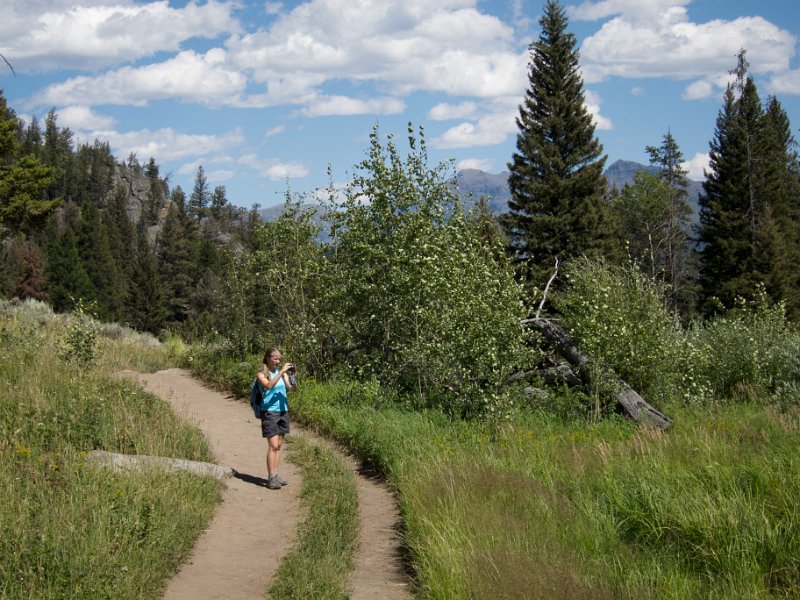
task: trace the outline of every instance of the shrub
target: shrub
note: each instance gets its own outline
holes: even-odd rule
[[[590,357],[594,365],[611,369],[641,394],[657,404],[672,400],[690,401],[705,398],[703,379],[699,374],[697,358],[699,351],[694,338],[685,335],[679,323],[666,308],[664,298],[664,286],[642,273],[634,263],[619,267],[584,258],[568,264],[566,288],[554,298],[554,303],[564,316],[564,323],[575,339],[580,349]]]
[[[785,307],[782,303],[770,305],[763,288],[753,301],[739,300],[735,308],[727,313],[708,322],[705,327],[694,331],[695,344],[702,348],[701,358],[708,387],[717,398],[737,397],[742,399],[753,398],[766,398],[775,394],[779,397],[785,396],[786,391],[800,383],[800,334],[786,319]]]

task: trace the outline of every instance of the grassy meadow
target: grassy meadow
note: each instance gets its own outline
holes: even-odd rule
[[[711,411],[683,410],[672,413],[676,423],[670,432],[639,429],[620,419],[590,425],[533,415],[521,416],[499,428],[473,422],[451,421],[442,415],[375,406],[374,399],[359,403],[357,386],[318,385],[307,388],[294,402],[295,414],[343,440],[387,472],[399,498],[417,576],[417,591],[420,598],[705,598],[797,597],[800,593],[800,508],[795,500],[800,492],[800,415],[776,412],[758,405],[735,405]]]
[[[177,419],[166,404],[130,382],[112,377],[119,369],[154,370],[176,364],[168,348],[150,336],[140,336],[118,326],[99,325],[80,315],[54,315],[45,305],[35,302],[22,304],[4,303],[0,308],[0,598],[160,598],[166,578],[175,571],[208,521],[220,495],[215,481],[183,473],[142,472],[118,473],[85,464],[85,453],[91,449],[170,456],[196,460],[211,460],[210,450],[200,432]]]
[[[716,341],[734,334],[773,351],[775,361],[758,360],[762,370],[747,379],[724,375],[733,384],[705,383],[706,389],[727,390],[702,402],[673,402],[661,405],[675,423],[669,431],[647,430],[611,413],[598,420],[587,414],[523,405],[497,418],[463,419],[366,382],[304,382],[292,399],[293,417],[346,445],[386,474],[400,505],[416,597],[425,599],[490,598],[705,598],[800,598],[800,422],[790,353],[798,339],[780,328],[770,339],[739,319],[710,330]],[[93,449],[210,460],[210,452],[200,433],[177,420],[163,402],[112,374],[124,369],[154,370],[174,365],[186,351],[177,340],[162,344],[115,326],[98,325],[78,315],[56,316],[40,303],[0,306],[0,598],[155,598],[188,552],[213,511],[218,495],[216,482],[182,473],[116,473],[84,464],[85,451]],[[357,508],[352,478],[327,451],[292,439],[292,451],[304,474],[303,500],[308,514],[269,594],[277,598],[346,598],[345,584],[357,533]],[[190,363],[218,386],[245,396],[256,359],[243,362],[227,353],[192,349]],[[740,364],[747,344],[708,343],[720,382],[724,373],[746,373]],[[574,398],[552,396],[569,407]]]
[[[800,596],[800,457],[800,410],[751,400],[701,406],[672,405],[668,410],[675,423],[670,431],[642,429],[619,416],[596,421],[523,410],[501,421],[462,420],[432,409],[419,409],[374,386],[354,382],[326,383],[305,382],[292,399],[293,417],[344,443],[387,475],[401,508],[417,597],[429,599],[606,598],[701,598],[728,599]],[[220,385],[234,385],[240,379],[227,359],[221,359]],[[214,372],[213,361],[203,362],[203,372]]]

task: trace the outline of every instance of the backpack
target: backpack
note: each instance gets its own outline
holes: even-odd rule
[[[249,398],[250,405],[256,418],[260,419],[262,416],[262,411],[263,391],[259,383],[257,378],[255,378],[251,387]]]

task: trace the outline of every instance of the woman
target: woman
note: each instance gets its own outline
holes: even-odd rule
[[[264,355],[262,369],[256,376],[263,391],[262,410],[262,436],[268,439],[268,446],[266,458],[268,477],[266,487],[270,489],[280,489],[287,482],[278,475],[281,448],[285,436],[290,430],[287,391],[293,391],[297,388],[287,373],[294,373],[296,367],[291,363],[285,363],[279,368],[282,358],[282,353],[277,348],[267,348]]]

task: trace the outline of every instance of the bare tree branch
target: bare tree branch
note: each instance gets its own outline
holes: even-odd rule
[[[0,56],[12,72],[15,77],[16,73],[13,67],[10,63],[1,52]]]
[[[542,311],[547,295],[550,286],[556,277],[558,273],[559,260],[556,256],[555,261],[554,272],[548,281],[543,292],[543,296],[536,313],[534,318],[539,319],[541,311]]]

